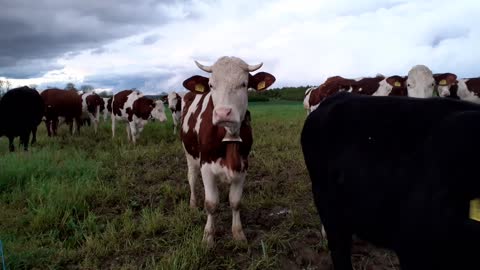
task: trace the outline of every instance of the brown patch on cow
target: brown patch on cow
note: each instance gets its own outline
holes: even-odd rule
[[[114,99],[112,103],[112,112],[113,114],[118,116],[122,116],[120,109],[123,109],[124,105],[128,99],[128,95],[129,95],[134,91],[132,90],[123,90],[114,95]]]
[[[312,90],[309,99],[309,103],[310,107],[314,106],[320,103],[326,98],[331,95],[338,92],[347,86],[354,82],[354,80],[347,79],[340,76],[334,76],[328,78],[325,82],[318,87]]]
[[[383,77],[377,76],[379,77],[367,78],[363,78],[357,81],[353,81],[350,85],[352,89],[351,93],[354,93],[366,95],[373,95],[378,89],[380,85],[380,82],[385,78]],[[350,88],[348,86],[344,88]]]
[[[176,94],[177,102],[175,107],[175,111],[173,112],[181,111],[181,98],[179,94],[177,92]]]
[[[145,97],[141,97],[136,100],[135,100],[133,104],[132,109],[133,110],[132,115],[134,114],[136,116],[142,119],[147,120],[149,119],[152,111],[155,106],[155,102],[151,99]],[[129,121],[133,121],[131,120],[130,119],[130,113],[129,115]]]
[[[185,119],[187,113],[195,98],[197,94],[196,92],[188,92],[183,98],[185,105],[183,112],[182,110],[181,122],[182,124],[180,129],[180,133],[181,139],[184,144],[186,152],[195,158],[199,158],[199,151],[198,136],[192,127],[194,127],[200,113],[201,108],[200,107],[206,95],[202,95],[197,109],[190,117],[187,124],[189,128],[186,134],[183,130],[182,126]]]
[[[90,95],[86,97],[87,110],[88,110],[91,114],[96,115],[96,108],[99,107],[101,112],[105,107],[105,105],[103,99],[98,95],[94,93]]]
[[[388,96],[408,96],[408,92],[406,84],[407,78],[406,76],[401,77],[403,76],[393,75],[395,76],[391,76],[386,79],[387,83],[391,85],[392,89]],[[396,82],[400,83],[400,86],[396,86]]]
[[[480,96],[480,78],[471,78],[470,80],[469,78],[467,82],[466,80],[466,83],[468,91],[473,92],[476,96]]]

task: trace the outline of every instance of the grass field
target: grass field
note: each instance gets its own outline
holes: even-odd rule
[[[255,102],[249,105],[253,121],[254,143],[242,203],[241,216],[248,244],[235,244],[231,238],[231,218],[226,187],[222,186],[217,221],[216,247],[211,250],[204,249],[201,242],[206,216],[203,210],[203,199],[198,202],[199,209],[190,209],[186,162],[179,138],[172,134],[171,114],[168,110],[168,124],[152,123],[147,125],[135,147],[127,142],[124,124],[117,125],[116,139],[111,139],[110,123],[102,123],[99,134],[95,135],[92,127],[83,127],[80,136],[69,136],[66,126],[62,126],[58,138],[48,138],[43,124],[38,132],[38,144],[27,153],[20,151],[9,155],[6,138],[0,138],[0,239],[4,244],[6,260],[9,269],[256,269],[327,269],[329,258],[319,231],[320,223],[313,204],[309,179],[304,164],[299,141],[305,115],[301,102]],[[353,256],[358,270],[390,260],[392,268],[378,269],[395,269],[397,264],[389,252],[363,249]],[[197,192],[199,198],[203,198],[203,187],[200,183]]]

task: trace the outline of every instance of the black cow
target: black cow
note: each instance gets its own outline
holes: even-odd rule
[[[469,218],[469,205],[471,200],[480,196],[480,176],[476,158],[480,152],[480,106],[469,102],[442,98],[376,97],[352,94],[343,92],[326,99],[306,120],[301,136],[301,143],[305,161],[311,180],[315,204],[325,229],[335,270],[351,269],[351,243],[353,234],[382,247],[393,249],[398,255],[402,269],[480,269],[480,260],[474,264],[475,255],[480,256],[480,223]]]
[[[31,144],[36,143],[36,130],[42,119],[44,111],[44,102],[40,95],[37,91],[26,86],[22,87],[16,88],[7,92],[0,101],[0,136],[6,135],[9,140],[9,149],[12,153],[14,150],[14,146],[13,141],[15,137],[20,136],[20,144],[23,144],[25,152],[26,150],[27,152],[30,134],[32,132],[32,139]]]

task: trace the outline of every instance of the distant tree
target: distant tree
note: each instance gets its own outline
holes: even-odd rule
[[[80,88],[80,90],[84,92],[84,93],[91,92],[94,90],[94,87],[90,85],[82,85]]]
[[[65,89],[66,90],[76,90],[75,88],[75,84],[70,82],[66,84]]]
[[[112,96],[107,92],[109,91],[102,91],[97,93],[100,97],[104,98]]]

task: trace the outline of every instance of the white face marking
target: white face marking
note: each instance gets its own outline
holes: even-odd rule
[[[444,85],[440,86],[440,84],[437,88],[438,93],[440,97],[445,97],[450,95],[450,91],[451,85]]]
[[[422,98],[426,98],[433,97],[435,82],[432,72],[429,68],[423,65],[416,65],[409,71],[408,75],[407,84],[408,96],[413,97]]]
[[[174,110],[175,110],[177,102],[178,102],[178,100],[176,92],[172,91],[174,92],[169,93],[167,97],[168,101],[168,105],[169,109]]]
[[[214,125],[221,125],[226,127],[227,133],[235,135],[238,135],[241,123],[246,112],[248,104],[248,96],[247,92],[249,76],[248,65],[241,59],[234,57],[223,57],[218,59],[211,68],[212,74],[209,80],[210,90],[214,107],[212,121]]]
[[[155,100],[155,107],[152,109],[151,114],[153,118],[158,120],[161,122],[165,122],[167,119],[164,108],[164,105],[162,101],[161,100],[157,100],[156,102]]]
[[[386,80],[385,78],[384,80],[380,81],[379,84],[379,88],[373,94],[373,96],[388,96],[393,88]]]

